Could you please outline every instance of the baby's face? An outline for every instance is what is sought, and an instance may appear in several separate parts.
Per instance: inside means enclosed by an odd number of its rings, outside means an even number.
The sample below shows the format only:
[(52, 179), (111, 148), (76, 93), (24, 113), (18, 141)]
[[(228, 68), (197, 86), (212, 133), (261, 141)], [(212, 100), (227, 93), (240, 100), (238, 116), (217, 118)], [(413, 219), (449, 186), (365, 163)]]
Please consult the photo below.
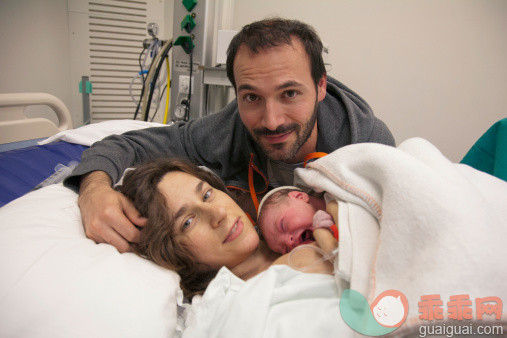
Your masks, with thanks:
[(259, 226), (261, 231), (268, 245), (273, 251), (284, 254), (289, 252), (298, 245), (314, 241), (312, 233), (313, 231), (313, 216), (317, 210), (314, 207), (302, 199), (289, 197), (284, 197), (283, 201), (277, 204), (266, 205), (260, 225)]

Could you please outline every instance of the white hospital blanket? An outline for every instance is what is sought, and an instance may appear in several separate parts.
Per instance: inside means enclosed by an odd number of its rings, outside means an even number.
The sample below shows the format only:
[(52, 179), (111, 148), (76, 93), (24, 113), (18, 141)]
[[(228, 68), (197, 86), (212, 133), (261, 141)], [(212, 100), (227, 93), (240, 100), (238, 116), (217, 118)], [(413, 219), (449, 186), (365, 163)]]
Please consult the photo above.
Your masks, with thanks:
[[(507, 303), (507, 270), (505, 262), (507, 255), (507, 182), (501, 180), (463, 165), (451, 163), (430, 143), (422, 139), (409, 139), (396, 148), (375, 144), (357, 144), (342, 148), (296, 171), (296, 184), (317, 191), (327, 191), (331, 197), (339, 200), (339, 242), (340, 250), (337, 262), (337, 281), (340, 288), (352, 288), (366, 296), (370, 304), (379, 293), (391, 289), (399, 290), (408, 297), (409, 311), (405, 325), (418, 322), (419, 312), (418, 302), (423, 295), (439, 294), (445, 306), (451, 295), (467, 294), (473, 302), (476, 297), (497, 296)], [(505, 310), (502, 317), (506, 318)]]
[(278, 265), (271, 267), (266, 271), (245, 282), (234, 275), (226, 268), (222, 268), (215, 279), (211, 283), (200, 301), (195, 301), (187, 315), (186, 328), (182, 337), (306, 337), (337, 337), (339, 333), (346, 333), (340, 337), (347, 337), (352, 335), (352, 330), (343, 322), (339, 310), (339, 300), (336, 285), (331, 275), (302, 273), (285, 266)]

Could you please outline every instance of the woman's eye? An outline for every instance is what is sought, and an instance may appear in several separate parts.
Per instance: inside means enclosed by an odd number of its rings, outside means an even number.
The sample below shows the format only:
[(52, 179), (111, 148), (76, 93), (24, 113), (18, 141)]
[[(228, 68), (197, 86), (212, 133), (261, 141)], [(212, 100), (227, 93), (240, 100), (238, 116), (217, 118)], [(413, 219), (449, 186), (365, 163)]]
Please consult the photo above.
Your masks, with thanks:
[(203, 197), (203, 201), (205, 201), (209, 199), (212, 195), (212, 189), (210, 189), (206, 191)]
[(184, 231), (192, 224), (194, 217), (189, 217), (191, 218), (186, 219), (182, 225), (182, 230)]

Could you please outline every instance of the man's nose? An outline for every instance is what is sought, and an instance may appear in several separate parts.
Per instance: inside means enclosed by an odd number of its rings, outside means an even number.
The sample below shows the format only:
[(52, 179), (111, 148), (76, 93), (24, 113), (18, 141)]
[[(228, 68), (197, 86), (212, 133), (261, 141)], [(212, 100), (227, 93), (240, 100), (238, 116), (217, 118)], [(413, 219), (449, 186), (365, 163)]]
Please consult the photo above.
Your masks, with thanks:
[(278, 103), (274, 100), (266, 100), (264, 109), (263, 118), (263, 127), (272, 130), (276, 130), (278, 126), (284, 124), (283, 114), (282, 114)]

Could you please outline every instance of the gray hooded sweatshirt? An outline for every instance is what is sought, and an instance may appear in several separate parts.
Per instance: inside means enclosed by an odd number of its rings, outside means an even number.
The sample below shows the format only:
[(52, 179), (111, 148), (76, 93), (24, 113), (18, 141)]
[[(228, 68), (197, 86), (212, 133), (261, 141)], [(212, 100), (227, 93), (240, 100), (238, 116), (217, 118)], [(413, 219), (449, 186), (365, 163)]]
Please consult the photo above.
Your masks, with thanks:
[[(234, 188), (249, 192), (248, 177), (248, 169), (251, 165), (254, 170), (254, 181), (255, 191), (259, 193), (265, 192), (269, 185), (267, 173), (267, 157), (250, 135), (240, 119), (237, 102), (234, 100), (218, 113), (186, 122), (179, 122), (171, 126), (157, 127), (134, 131), (108, 137), (97, 143), (83, 153), (81, 163), (65, 181), (65, 185), (77, 190), (80, 176), (98, 170), (106, 172), (111, 178), (113, 182), (117, 182), (125, 169), (150, 159), (164, 157), (185, 157), (194, 163), (208, 167), (221, 177), (229, 188)], [(315, 151), (329, 153), (344, 146), (355, 143), (374, 142), (395, 146), (394, 138), (385, 124), (374, 116), (370, 107), (362, 98), (338, 81), (328, 76), (326, 97), (318, 105), (318, 139)]]

